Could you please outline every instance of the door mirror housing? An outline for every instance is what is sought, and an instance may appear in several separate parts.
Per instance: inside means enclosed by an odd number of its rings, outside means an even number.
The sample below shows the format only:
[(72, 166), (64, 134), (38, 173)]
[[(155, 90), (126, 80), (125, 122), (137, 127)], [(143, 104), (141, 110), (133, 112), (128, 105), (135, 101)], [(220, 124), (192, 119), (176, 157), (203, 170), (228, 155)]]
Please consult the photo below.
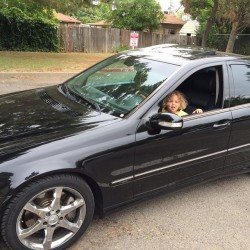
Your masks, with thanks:
[(167, 130), (177, 130), (182, 128), (183, 126), (183, 118), (175, 114), (169, 113), (157, 113), (152, 116), (149, 121), (150, 128), (153, 129), (162, 130), (160, 129)]

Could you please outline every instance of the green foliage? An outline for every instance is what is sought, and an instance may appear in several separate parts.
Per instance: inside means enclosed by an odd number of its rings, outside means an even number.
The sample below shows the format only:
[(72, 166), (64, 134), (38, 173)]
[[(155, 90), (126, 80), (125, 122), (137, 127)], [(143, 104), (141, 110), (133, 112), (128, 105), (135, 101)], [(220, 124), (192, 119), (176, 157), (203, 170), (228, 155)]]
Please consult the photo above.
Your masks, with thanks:
[(16, 8), (22, 11), (23, 14), (29, 17), (35, 17), (39, 18), (52, 19), (54, 15), (52, 9), (50, 9), (45, 6), (43, 6), (34, 0), (0, 0), (0, 9), (2, 10), (6, 9), (6, 10), (14, 8)]
[[(222, 26), (217, 23), (214, 23), (210, 31), (208, 39), (208, 47), (217, 49), (217, 50), (221, 51), (225, 51), (228, 41), (230, 33), (230, 27), (231, 26), (227, 25)], [(250, 35), (246, 35), (246, 34), (250, 34), (250, 28), (249, 28), (245, 30), (244, 30), (243, 34), (238, 34), (235, 44), (234, 51), (234, 53), (245, 55), (250, 55), (250, 45), (249, 47), (250, 41)], [(197, 33), (198, 40), (201, 41), (202, 35), (204, 31), (204, 27), (201, 26), (198, 30)]]
[(92, 4), (92, 0), (0, 0), (0, 50), (18, 50), (41, 51), (57, 51), (59, 47), (57, 20), (55, 19), (53, 11), (62, 12), (66, 14), (78, 10), (78, 8), (85, 6), (89, 6)]
[(32, 16), (34, 12), (37, 13), (47, 12), (51, 14), (52, 14), (52, 10), (56, 10), (58, 12), (62, 12), (65, 14), (71, 13), (71, 12), (75, 11), (84, 6), (88, 6), (92, 4), (92, 0), (0, 0), (0, 9), (5, 8), (17, 7), (18, 8), (25, 12), (29, 12)]
[(35, 2), (40, 4), (40, 5), (49, 9), (53, 9), (57, 11), (57, 12), (61, 12), (65, 14), (69, 14), (76, 11), (80, 8), (84, 6), (89, 6), (92, 4), (92, 0), (33, 0)]
[(237, 37), (234, 48), (234, 52), (240, 54), (246, 55), (250, 55), (250, 28), (249, 28), (245, 30), (244, 30), (243, 34), (239, 34)]
[[(199, 18), (197, 19), (204, 19), (209, 13), (209, 12), (212, 8), (213, 4), (213, 0), (181, 0), (181, 4), (185, 7), (184, 11), (186, 12), (184, 13), (190, 14), (194, 19)], [(202, 20), (198, 20), (200, 21)]]
[(127, 50), (128, 50), (131, 48), (127, 45), (120, 45), (120, 46), (112, 48), (112, 53), (117, 53)]
[(46, 19), (43, 15), (35, 15), (35, 17), (31, 17), (17, 7), (12, 7), (7, 9), (5, 8), (0, 10), (0, 50), (15, 50), (38, 51), (57, 51), (59, 46), (58, 35), (58, 28), (56, 24), (53, 20)]
[[(222, 32), (219, 27), (216, 23), (214, 23), (209, 33), (207, 44), (208, 47), (217, 49), (220, 51), (225, 51), (227, 43), (228, 37), (226, 36), (221, 36), (217, 34), (223, 34), (220, 32)], [(202, 36), (204, 32), (205, 26), (203, 25), (201, 25), (198, 30), (197, 33), (198, 40), (200, 41), (202, 40)]]
[(181, 4), (186, 8), (184, 9), (185, 13), (190, 14), (192, 18), (197, 20), (201, 24), (206, 24), (208, 18), (211, 13), (211, 12), (213, 5), (213, 0), (181, 0)]
[(98, 4), (100, 5), (94, 5), (87, 7), (83, 7), (79, 9), (75, 12), (71, 14), (71, 15), (79, 20), (83, 23), (89, 23), (101, 21), (106, 19), (106, 18), (109, 14), (111, 12), (111, 8), (109, 4), (103, 3)]
[(116, 8), (111, 12), (109, 17), (105, 20), (112, 23), (114, 28), (121, 28), (119, 29), (125, 28), (131, 30), (141, 31), (145, 30), (152, 31), (160, 27), (160, 21), (163, 17), (163, 13), (162, 13), (160, 5), (154, 0), (115, 0), (114, 4)]
[(217, 17), (217, 19), (224, 23), (227, 22), (232, 24), (237, 22), (237, 31), (241, 31), (250, 25), (250, 7), (249, 0), (219, 0), (219, 9)]
[[(218, 9), (216, 13), (216, 22), (214, 22), (212, 27), (209, 33), (207, 45), (214, 47), (220, 50), (225, 51), (229, 43), (230, 39), (235, 38), (236, 35), (241, 33), (246, 27), (249, 27), (250, 21), (250, 9), (249, 0), (219, 0), (219, 5)], [(181, 3), (185, 8), (185, 12), (191, 15), (193, 19), (197, 19), (201, 26), (198, 35), (200, 39), (203, 33), (204, 34), (205, 29), (208, 20), (212, 12), (211, 12), (214, 0), (182, 0)], [(249, 40), (248, 36), (242, 36), (238, 35), (237, 39), (235, 40), (235, 44), (234, 53), (249, 54)], [(231, 32), (234, 28), (233, 37), (229, 35)], [(233, 49), (233, 45), (230, 48), (231, 52)], [(239, 41), (245, 41), (246, 43)]]

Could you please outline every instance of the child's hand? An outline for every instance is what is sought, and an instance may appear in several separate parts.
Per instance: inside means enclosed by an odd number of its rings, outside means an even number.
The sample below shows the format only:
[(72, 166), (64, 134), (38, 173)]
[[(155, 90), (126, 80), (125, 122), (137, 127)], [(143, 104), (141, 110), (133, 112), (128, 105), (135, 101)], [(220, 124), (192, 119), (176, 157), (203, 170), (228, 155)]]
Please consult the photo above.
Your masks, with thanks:
[(192, 114), (196, 114), (203, 113), (203, 110), (201, 109), (196, 109), (195, 112), (194, 110)]

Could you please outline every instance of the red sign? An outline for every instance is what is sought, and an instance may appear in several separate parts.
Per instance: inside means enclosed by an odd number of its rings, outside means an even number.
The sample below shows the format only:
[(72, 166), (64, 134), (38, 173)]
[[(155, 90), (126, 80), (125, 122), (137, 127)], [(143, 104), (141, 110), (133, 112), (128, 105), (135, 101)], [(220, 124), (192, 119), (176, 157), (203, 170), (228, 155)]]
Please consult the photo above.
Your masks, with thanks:
[(139, 46), (138, 45), (139, 34), (135, 32), (131, 32), (133, 33), (130, 33), (130, 46), (135, 47)]

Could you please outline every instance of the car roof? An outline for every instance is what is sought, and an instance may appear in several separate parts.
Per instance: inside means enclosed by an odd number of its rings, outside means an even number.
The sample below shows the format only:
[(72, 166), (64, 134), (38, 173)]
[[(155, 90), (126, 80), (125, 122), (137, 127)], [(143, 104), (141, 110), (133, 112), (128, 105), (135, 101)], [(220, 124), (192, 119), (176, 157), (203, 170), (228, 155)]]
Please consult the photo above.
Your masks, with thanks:
[(132, 50), (125, 52), (129, 55), (151, 59), (170, 63), (179, 65), (183, 65), (191, 62), (192, 61), (202, 60), (206, 59), (208, 61), (222, 61), (237, 60), (241, 60), (245, 59), (250, 60), (250, 57), (237, 54), (221, 52), (214, 49), (205, 49), (201, 47), (195, 46), (182, 46), (174, 44), (163, 44)]

